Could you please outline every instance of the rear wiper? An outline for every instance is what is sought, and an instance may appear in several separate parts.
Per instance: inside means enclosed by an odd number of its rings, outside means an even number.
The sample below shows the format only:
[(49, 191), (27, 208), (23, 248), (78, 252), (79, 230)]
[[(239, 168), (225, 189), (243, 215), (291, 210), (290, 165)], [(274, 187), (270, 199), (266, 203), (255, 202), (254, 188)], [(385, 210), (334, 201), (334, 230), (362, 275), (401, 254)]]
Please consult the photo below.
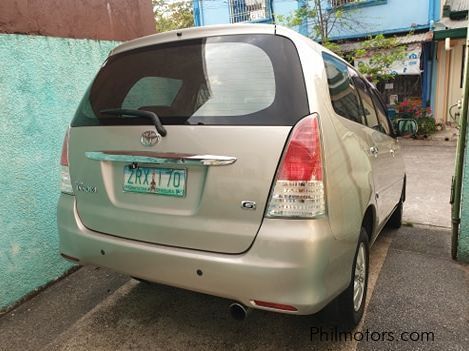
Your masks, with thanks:
[(113, 109), (105, 109), (100, 111), (100, 113), (109, 115), (113, 115), (121, 117), (128, 116), (146, 118), (152, 120), (158, 133), (163, 137), (167, 136), (167, 132), (156, 113), (149, 111), (144, 110), (124, 109), (117, 108)]

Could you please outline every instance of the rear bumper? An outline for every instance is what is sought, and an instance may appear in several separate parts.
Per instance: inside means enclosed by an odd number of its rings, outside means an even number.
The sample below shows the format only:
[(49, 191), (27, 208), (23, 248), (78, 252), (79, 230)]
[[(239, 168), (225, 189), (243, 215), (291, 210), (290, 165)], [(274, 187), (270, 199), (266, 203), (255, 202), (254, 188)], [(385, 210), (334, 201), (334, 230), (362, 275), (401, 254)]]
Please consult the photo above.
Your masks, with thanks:
[(58, 224), (60, 239), (60, 250), (62, 254), (79, 259), (81, 264), (90, 264), (109, 268), (115, 271), (151, 281), (231, 299), (255, 308), (270, 309), (256, 306), (252, 300), (258, 300), (294, 306), (298, 311), (286, 313), (301, 314), (311, 314), (317, 312), (349, 285), (351, 274), (351, 267), (356, 243), (336, 240), (330, 231), (327, 219), (307, 220), (291, 220), (265, 219), (263, 224), (251, 248), (245, 253), (236, 255), (212, 253), (150, 244), (116, 237), (91, 231), (82, 224), (76, 210), (75, 196), (61, 195), (58, 207)]

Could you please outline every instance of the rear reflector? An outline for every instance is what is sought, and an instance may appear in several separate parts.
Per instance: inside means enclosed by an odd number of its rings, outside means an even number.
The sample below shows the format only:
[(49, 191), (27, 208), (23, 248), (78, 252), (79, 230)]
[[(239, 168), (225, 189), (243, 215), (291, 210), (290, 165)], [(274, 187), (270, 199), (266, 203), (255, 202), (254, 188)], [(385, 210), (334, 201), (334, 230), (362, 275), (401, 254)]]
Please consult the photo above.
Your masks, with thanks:
[(64, 137), (61, 154), (60, 165), (64, 166), (68, 166), (69, 165), (68, 154), (69, 135), (69, 129), (67, 129), (67, 130)]
[(60, 191), (67, 194), (73, 195), (73, 188), (71, 184), (70, 175), (68, 166), (61, 166)]
[(323, 179), (323, 169), (321, 153), (321, 148), (319, 124), (317, 113), (303, 119), (295, 126), (293, 130), (282, 159), (276, 178), (274, 187), (266, 214), (267, 217), (313, 218), (325, 214), (325, 199)]
[(60, 189), (62, 193), (73, 194), (73, 189), (71, 183), (69, 169), (69, 160), (68, 156), (69, 140), (69, 129), (67, 129), (64, 139), (62, 149), (60, 162), (61, 168), (61, 174)]
[(275, 303), (262, 301), (255, 300), (253, 301), (255, 305), (261, 307), (265, 307), (279, 310), (288, 311), (298, 311), (296, 310), (298, 309), (293, 306), (282, 304)]

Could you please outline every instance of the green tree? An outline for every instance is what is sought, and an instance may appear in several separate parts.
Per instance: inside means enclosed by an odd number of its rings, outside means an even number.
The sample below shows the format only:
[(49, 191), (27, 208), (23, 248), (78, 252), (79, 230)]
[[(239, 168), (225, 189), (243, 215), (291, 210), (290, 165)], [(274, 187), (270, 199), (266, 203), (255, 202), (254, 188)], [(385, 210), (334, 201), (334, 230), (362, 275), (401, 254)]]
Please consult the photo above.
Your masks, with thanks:
[(162, 32), (194, 26), (194, 19), (193, 14), (192, 1), (177, 0), (173, 1), (163, 0), (152, 0), (156, 25), (156, 32)]
[[(357, 10), (349, 8), (349, 5), (336, 5), (329, 9), (324, 8), (324, 0), (315, 0), (311, 1), (305, 1), (304, 5), (287, 16), (277, 15), (275, 20), (280, 24), (290, 27), (296, 27), (306, 23), (308, 32), (307, 35), (312, 39), (320, 42), (333, 51), (339, 50), (337, 44), (330, 42), (329, 38), (331, 33), (334, 29), (341, 30), (350, 30), (364, 27), (364, 23), (356, 18)], [(355, 0), (355, 2), (359, 2), (363, 0)]]
[(367, 60), (359, 62), (358, 69), (362, 74), (366, 76), (375, 83), (392, 79), (396, 76), (390, 71), (390, 67), (396, 62), (403, 60), (406, 54), (406, 45), (401, 45), (396, 37), (392, 37), (386, 38), (384, 35), (380, 34), (374, 37), (371, 37), (367, 40), (361, 43), (360, 48), (354, 51), (349, 59), (350, 60), (354, 60), (363, 58), (367, 58)]
[[(321, 42), (322, 45), (351, 62), (357, 59), (368, 58), (358, 64), (358, 70), (375, 83), (384, 80), (389, 80), (395, 77), (388, 69), (396, 62), (404, 59), (406, 48), (399, 43), (396, 37), (387, 38), (383, 35), (378, 35), (362, 42), (360, 48), (349, 53), (343, 52), (341, 46), (334, 42), (330, 41), (330, 35), (334, 29), (337, 31), (344, 31), (355, 30), (366, 27), (366, 24), (359, 20), (356, 15), (360, 11), (350, 7), (350, 1), (346, 4), (339, 4), (329, 9), (324, 9), (324, 0), (314, 0), (310, 1), (306, 1), (304, 5), (287, 16), (276, 16), (277, 23), (292, 27), (298, 27), (306, 22), (308, 31), (307, 35), (312, 39)], [(355, 0), (356, 3), (364, 0)]]

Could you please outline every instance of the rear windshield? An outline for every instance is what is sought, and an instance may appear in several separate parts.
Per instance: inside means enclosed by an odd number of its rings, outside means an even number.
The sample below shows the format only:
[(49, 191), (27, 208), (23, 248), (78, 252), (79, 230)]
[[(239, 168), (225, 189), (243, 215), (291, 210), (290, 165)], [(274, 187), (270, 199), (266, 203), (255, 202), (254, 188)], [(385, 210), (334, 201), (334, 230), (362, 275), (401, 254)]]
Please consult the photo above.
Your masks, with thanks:
[(103, 66), (85, 95), (72, 122), (72, 126), (151, 124), (149, 120), (134, 117), (124, 118), (102, 114), (101, 110), (118, 108), (154, 111), (165, 125), (292, 125), (308, 114), (308, 107), (304, 80), (298, 54), (294, 45), (289, 39), (273, 35), (235, 35), (183, 41), (174, 43), (157, 45), (134, 50), (111, 56)]

